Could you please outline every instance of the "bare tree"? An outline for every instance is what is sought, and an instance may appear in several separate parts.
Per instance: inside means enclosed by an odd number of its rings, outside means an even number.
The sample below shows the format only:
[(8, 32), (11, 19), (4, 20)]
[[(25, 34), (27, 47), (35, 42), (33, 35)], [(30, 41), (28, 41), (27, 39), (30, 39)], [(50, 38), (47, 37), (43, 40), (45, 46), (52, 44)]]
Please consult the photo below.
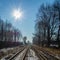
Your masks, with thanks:
[(23, 39), (25, 46), (26, 44), (27, 37), (25, 36), (24, 35)]
[[(55, 9), (53, 5), (49, 6), (51, 5), (48, 5), (44, 6), (44, 4), (40, 6), (42, 7), (40, 7), (37, 15), (36, 24), (35, 29), (36, 27), (36, 32), (39, 32), (37, 33), (40, 37), (41, 38), (42, 38), (43, 43), (46, 39), (47, 41), (48, 46), (50, 46), (50, 43), (52, 40), (53, 35), (55, 35), (55, 31), (57, 30), (58, 22), (58, 18), (57, 20), (58, 16), (58, 12), (56, 11), (56, 7)], [(41, 35), (42, 35), (42, 36), (41, 37)], [(41, 40), (40, 39), (40, 41), (41, 41)]]
[[(55, 13), (57, 14), (58, 17), (57, 17), (57, 20), (59, 20), (58, 22), (58, 35), (57, 35), (57, 41), (58, 41), (58, 44), (60, 48), (60, 1), (58, 0), (54, 2), (53, 6), (55, 10), (56, 11)], [(57, 13), (56, 12), (57, 12)]]

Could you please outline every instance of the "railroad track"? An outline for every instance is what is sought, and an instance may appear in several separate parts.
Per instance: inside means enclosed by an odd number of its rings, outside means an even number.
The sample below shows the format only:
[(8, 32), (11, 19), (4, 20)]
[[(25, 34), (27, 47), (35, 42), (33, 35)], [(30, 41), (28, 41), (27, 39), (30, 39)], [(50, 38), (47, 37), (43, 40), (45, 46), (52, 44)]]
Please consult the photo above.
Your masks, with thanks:
[[(28, 53), (30, 51), (31, 48), (33, 51), (35, 51), (36, 55), (38, 57), (38, 60), (60, 60), (60, 59), (56, 58), (55, 56), (52, 55), (43, 49), (35, 46), (32, 46), (32, 47), (28, 46), (21, 49), (13, 55), (10, 57), (9, 56), (7, 58), (5, 58), (5, 60), (26, 60), (26, 58), (28, 58), (29, 56), (27, 56), (28, 55)], [(29, 60), (29, 59), (27, 59), (27, 60)], [(34, 56), (33, 57), (34, 58)], [(30, 57), (31, 57), (31, 56)]]
[[(9, 55), (3, 59), (0, 60), (17, 60), (17, 58), (20, 58), (18, 60), (24, 60), (25, 58), (26, 52), (27, 54), (28, 47), (24, 47), (17, 52), (11, 56)], [(20, 54), (21, 52), (21, 57), (18, 57)]]
[(40, 60), (60, 60), (60, 59), (57, 58), (51, 54), (44, 50), (36, 47), (37, 46), (33, 46), (32, 48), (36, 53)]

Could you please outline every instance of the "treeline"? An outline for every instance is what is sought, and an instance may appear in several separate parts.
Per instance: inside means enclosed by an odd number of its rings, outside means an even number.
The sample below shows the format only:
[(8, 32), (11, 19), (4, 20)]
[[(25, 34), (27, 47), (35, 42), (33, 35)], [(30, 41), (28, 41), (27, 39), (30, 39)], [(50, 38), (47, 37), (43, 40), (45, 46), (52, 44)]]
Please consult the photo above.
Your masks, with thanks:
[(0, 18), (0, 48), (7, 47), (15, 46), (21, 44), (19, 41), (20, 40), (22, 36), (21, 32), (17, 29), (13, 27), (11, 23), (7, 22), (7, 20), (4, 22), (5, 21)]
[(45, 4), (47, 5), (43, 4), (41, 5), (38, 11), (37, 17), (35, 23), (36, 21), (35, 27), (35, 31), (33, 39), (33, 43), (36, 44), (43, 46), (48, 46), (48, 48), (51, 44), (55, 45), (59, 45), (57, 46), (60, 47), (60, 1), (58, 0), (56, 0), (54, 3), (49, 5), (50, 4)]

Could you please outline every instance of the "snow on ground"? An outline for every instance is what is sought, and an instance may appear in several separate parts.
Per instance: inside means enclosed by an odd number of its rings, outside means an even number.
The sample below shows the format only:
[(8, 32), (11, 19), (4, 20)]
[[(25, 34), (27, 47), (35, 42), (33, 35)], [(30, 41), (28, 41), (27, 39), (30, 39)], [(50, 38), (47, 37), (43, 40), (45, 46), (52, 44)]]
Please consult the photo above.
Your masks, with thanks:
[(6, 56), (7, 58), (10, 54), (11, 57), (13, 50), (15, 50), (16, 47), (12, 47), (10, 48), (6, 48), (0, 49), (0, 59), (3, 60), (4, 60)]
[(25, 60), (39, 60), (39, 59), (36, 55), (34, 51), (31, 49), (28, 51), (28, 53)]
[(0, 53), (2, 51), (3, 52), (7, 52), (9, 50), (13, 50), (13, 48), (2, 48), (4, 49), (0, 49)]
[[(34, 51), (31, 49), (30, 48), (26, 56), (25, 60), (39, 60), (39, 59), (36, 55)], [(21, 60), (21, 57), (22, 59), (24, 52), (25, 54), (26, 49), (25, 49), (15, 58), (13, 59), (16, 60)], [(6, 60), (4, 58), (0, 60)], [(5, 51), (5, 49), (2, 50)], [(8, 49), (7, 48), (7, 50), (8, 50)]]
[(26, 50), (25, 48), (16, 58), (13, 59), (16, 60), (23, 60), (21, 59)]
[[(35, 52), (31, 49), (30, 48), (26, 56), (25, 60), (39, 60), (35, 53)], [(26, 49), (24, 50), (15, 58), (13, 59), (16, 60), (21, 60), (21, 57), (22, 59), (24, 52), (25, 54)]]
[[(29, 50), (26, 56), (25, 60), (39, 60), (35, 53), (32, 49), (29, 49)], [(22, 58), (26, 50), (25, 48), (18, 56), (13, 59), (16, 60), (22, 60)]]

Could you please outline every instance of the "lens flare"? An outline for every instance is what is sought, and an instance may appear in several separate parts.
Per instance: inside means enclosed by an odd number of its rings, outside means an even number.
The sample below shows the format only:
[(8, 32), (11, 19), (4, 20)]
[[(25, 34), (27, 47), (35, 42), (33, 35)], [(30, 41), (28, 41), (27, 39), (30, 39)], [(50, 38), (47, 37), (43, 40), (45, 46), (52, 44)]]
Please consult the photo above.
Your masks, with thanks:
[(16, 20), (22, 17), (22, 12), (18, 9), (17, 11), (17, 9), (13, 11), (13, 15)]

